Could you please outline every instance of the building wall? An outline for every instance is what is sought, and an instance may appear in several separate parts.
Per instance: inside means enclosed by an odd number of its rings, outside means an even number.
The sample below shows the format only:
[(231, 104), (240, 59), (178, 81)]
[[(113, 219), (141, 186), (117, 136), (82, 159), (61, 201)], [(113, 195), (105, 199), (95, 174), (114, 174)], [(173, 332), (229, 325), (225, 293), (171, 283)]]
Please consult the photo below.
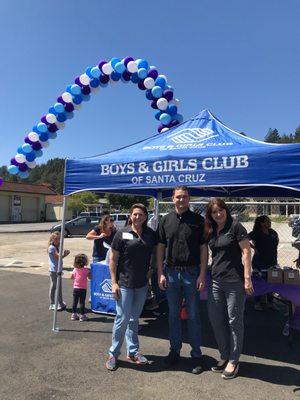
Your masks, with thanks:
[(41, 220), (41, 211), (44, 211), (45, 205), (44, 199), (44, 195), (34, 194), (21, 193), (7, 192), (0, 192), (0, 222), (37, 222)]
[[(46, 221), (58, 221), (62, 220), (62, 205), (60, 204), (55, 204), (50, 203), (46, 204)], [(66, 215), (66, 220), (71, 219), (72, 219), (72, 211), (68, 209), (67, 208)]]

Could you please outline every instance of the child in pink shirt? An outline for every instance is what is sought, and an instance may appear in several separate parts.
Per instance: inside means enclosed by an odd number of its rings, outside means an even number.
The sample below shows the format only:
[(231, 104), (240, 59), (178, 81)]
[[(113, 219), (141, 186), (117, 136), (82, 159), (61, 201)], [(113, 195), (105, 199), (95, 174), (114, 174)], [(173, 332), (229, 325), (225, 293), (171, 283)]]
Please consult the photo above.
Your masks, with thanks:
[[(88, 319), (85, 314), (85, 303), (87, 287), (87, 279), (91, 279), (91, 274), (89, 269), (85, 267), (88, 263), (88, 257), (84, 254), (76, 254), (74, 261), (74, 269), (71, 276), (73, 280), (73, 305), (71, 319), (73, 321), (78, 320), (82, 322)], [(77, 309), (78, 299), (80, 303), (80, 315), (77, 314)]]

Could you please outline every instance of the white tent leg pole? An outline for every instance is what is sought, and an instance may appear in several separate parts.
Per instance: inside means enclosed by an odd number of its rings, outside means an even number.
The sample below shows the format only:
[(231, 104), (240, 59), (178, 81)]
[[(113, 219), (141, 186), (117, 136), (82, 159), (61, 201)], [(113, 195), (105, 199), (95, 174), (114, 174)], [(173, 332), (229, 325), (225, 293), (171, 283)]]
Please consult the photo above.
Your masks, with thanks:
[(157, 230), (159, 221), (159, 203), (162, 199), (162, 192), (160, 191), (158, 191), (157, 196), (154, 201), (154, 212), (155, 226), (155, 230)]
[(63, 209), (62, 216), (61, 231), (60, 238), (59, 253), (59, 257), (57, 275), (56, 285), (55, 300), (55, 307), (53, 319), (53, 323), (52, 332), (58, 333), (59, 332), (59, 328), (57, 326), (57, 315), (58, 299), (58, 295), (60, 290), (62, 286), (62, 262), (63, 256), (64, 234), (65, 230), (66, 208), (66, 196), (64, 196), (63, 201)]

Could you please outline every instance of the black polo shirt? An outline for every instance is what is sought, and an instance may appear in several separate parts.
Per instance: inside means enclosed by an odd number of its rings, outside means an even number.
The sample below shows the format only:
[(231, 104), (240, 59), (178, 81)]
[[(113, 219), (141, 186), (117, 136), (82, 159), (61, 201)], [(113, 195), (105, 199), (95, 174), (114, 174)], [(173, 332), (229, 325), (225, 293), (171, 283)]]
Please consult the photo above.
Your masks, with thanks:
[(147, 227), (144, 229), (140, 238), (138, 236), (132, 229), (131, 226), (127, 226), (116, 233), (111, 245), (112, 249), (119, 252), (119, 256), (117, 268), (117, 280), (119, 285), (128, 288), (139, 288), (145, 286), (148, 281), (146, 275), (149, 270), (151, 257), (153, 250), (157, 243), (157, 235), (151, 228)]
[[(108, 237), (103, 237), (99, 239), (95, 239), (94, 241), (93, 252), (92, 256), (95, 257), (100, 258), (98, 259), (103, 260), (106, 258), (106, 254), (108, 250), (108, 248), (104, 247), (104, 242), (110, 246), (115, 235), (116, 231), (112, 231), (111, 235)], [(93, 228), (93, 229), (96, 233), (98, 236), (102, 233), (98, 225)]]
[(258, 270), (268, 268), (277, 264), (277, 249), (279, 240), (278, 235), (276, 231), (272, 229), (270, 229), (268, 234), (261, 231), (253, 231), (249, 233), (249, 239), (253, 241), (255, 248), (255, 253), (253, 257), (252, 262), (253, 268), (260, 269)]
[(200, 245), (205, 243), (204, 236), (204, 220), (202, 216), (193, 212), (188, 209), (187, 211), (182, 214), (178, 214), (174, 211), (164, 216), (160, 222), (158, 231), (159, 235), (158, 241), (166, 246), (166, 263), (169, 267), (180, 266), (192, 266), (199, 267), (200, 263)]
[(237, 221), (229, 219), (222, 230), (220, 231), (218, 237), (215, 232), (209, 242), (209, 246), (212, 252), (212, 279), (217, 281), (234, 282), (244, 280), (244, 268), (242, 262), (242, 252), (238, 242), (248, 238), (246, 229)]

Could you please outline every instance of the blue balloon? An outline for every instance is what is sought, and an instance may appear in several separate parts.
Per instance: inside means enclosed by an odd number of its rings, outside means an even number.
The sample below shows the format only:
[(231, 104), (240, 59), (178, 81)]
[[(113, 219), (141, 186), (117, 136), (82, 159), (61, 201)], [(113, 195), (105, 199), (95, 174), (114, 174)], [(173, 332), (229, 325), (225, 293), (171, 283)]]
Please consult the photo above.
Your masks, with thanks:
[(145, 79), (147, 76), (147, 70), (144, 68), (139, 68), (137, 73), (138, 73), (139, 78), (141, 79)]
[(126, 68), (123, 62), (120, 62), (116, 63), (114, 67), (115, 71), (121, 74), (126, 70)]
[(39, 133), (47, 132), (48, 129), (46, 124), (44, 123), (39, 123), (38, 122), (37, 127)]
[(90, 81), (89, 85), (94, 88), (97, 88), (99, 86), (100, 82), (100, 80), (96, 78), (94, 78)]
[(49, 135), (49, 139), (53, 139), (57, 138), (57, 132), (49, 132), (48, 135)]
[(49, 136), (47, 132), (43, 132), (39, 134), (39, 140), (43, 142), (47, 141), (49, 138)]
[(122, 60), (118, 59), (120, 58), (114, 57), (113, 57), (110, 62), (112, 67), (115, 69), (115, 65)]
[(29, 175), (28, 171), (21, 172), (20, 170), (19, 174), (20, 178), (24, 179), (28, 178)]
[(162, 111), (160, 110), (155, 113), (155, 118), (158, 120), (160, 120), (160, 115), (161, 117)]
[(26, 143), (25, 142), (22, 146), (22, 148), (24, 152), (24, 154), (26, 154), (32, 152), (32, 146), (30, 144)]
[(81, 93), (81, 87), (79, 85), (75, 84), (74, 84), (72, 85), (71, 85), (70, 89), (70, 93), (75, 96), (78, 95), (82, 94)]
[(34, 161), (36, 157), (35, 152), (36, 151), (32, 151), (32, 152), (26, 154), (25, 156), (27, 161), (30, 162)]
[(126, 84), (130, 82), (129, 81), (123, 78), (122, 74), (121, 77), (121, 81)]
[(149, 90), (146, 90), (145, 94), (147, 99), (150, 100), (154, 100), (154, 96), (152, 94), (151, 89), (147, 89)]
[(104, 88), (106, 88), (108, 85), (108, 83), (102, 83), (100, 79), (99, 85)]
[(91, 97), (89, 94), (87, 95), (83, 95), (81, 96), (83, 101), (89, 101)]
[(183, 122), (183, 116), (180, 114), (175, 114), (172, 119), (180, 121), (179, 122), (179, 123)]
[(18, 167), (14, 165), (11, 165), (7, 168), (9, 173), (12, 174), (17, 174), (19, 172), (19, 168)]
[(60, 113), (56, 115), (58, 116), (56, 117), (58, 122), (64, 122), (66, 119), (66, 114), (64, 113)]
[(174, 116), (177, 112), (177, 106), (174, 104), (170, 104), (167, 108), (167, 110), (166, 110), (168, 114), (171, 114), (169, 115)]
[[(82, 102), (82, 96), (80, 95), (76, 96), (74, 96), (73, 99), (73, 103), (78, 105), (79, 104), (83, 103)], [(62, 122), (64, 121), (59, 121)]]
[(91, 70), (91, 74), (92, 78), (99, 78), (101, 74), (101, 72), (98, 66), (94, 67)]
[(140, 80), (139, 76), (138, 76), (137, 72), (132, 74), (130, 80), (131, 78), (132, 83), (137, 84)]
[(167, 84), (165, 87), (165, 89), (170, 90), (174, 92), (174, 88), (170, 85)]
[(54, 108), (57, 113), (61, 113), (65, 111), (64, 107), (62, 103), (55, 103)]
[(163, 91), (161, 87), (159, 86), (155, 86), (151, 89), (152, 95), (156, 98), (160, 98), (162, 95)]
[(165, 78), (161, 77), (163, 76), (158, 76), (158, 77), (155, 81), (155, 85), (158, 86), (160, 86), (163, 90), (166, 86), (166, 82)]
[(38, 128), (37, 130), (37, 125), (35, 125), (32, 127), (32, 131), (38, 133), (39, 133)]
[(113, 71), (110, 76), (112, 77), (110, 78), (114, 81), (119, 81), (121, 77), (121, 74), (115, 71)]
[(91, 71), (92, 67), (87, 67), (85, 71), (86, 74), (91, 78), (92, 78)]
[(145, 59), (141, 59), (138, 63), (137, 65), (139, 69), (142, 68), (146, 69), (147, 70), (149, 69), (149, 65), (147, 61)]
[(17, 153), (24, 154), (26, 153), (24, 151), (21, 145), (19, 148), (18, 146)]
[(54, 107), (50, 107), (49, 109), (49, 113), (52, 114), (57, 115), (57, 112)]
[(66, 92), (72, 93), (71, 90), (72, 85), (68, 85), (66, 88)]
[(74, 117), (74, 113), (72, 112), (66, 112), (66, 118), (68, 119), (72, 119)]
[(166, 113), (162, 113), (159, 119), (162, 124), (167, 125), (171, 122), (171, 117), (170, 115)]
[(43, 152), (40, 148), (39, 150), (35, 150), (34, 153), (36, 157), (42, 157), (43, 153)]

